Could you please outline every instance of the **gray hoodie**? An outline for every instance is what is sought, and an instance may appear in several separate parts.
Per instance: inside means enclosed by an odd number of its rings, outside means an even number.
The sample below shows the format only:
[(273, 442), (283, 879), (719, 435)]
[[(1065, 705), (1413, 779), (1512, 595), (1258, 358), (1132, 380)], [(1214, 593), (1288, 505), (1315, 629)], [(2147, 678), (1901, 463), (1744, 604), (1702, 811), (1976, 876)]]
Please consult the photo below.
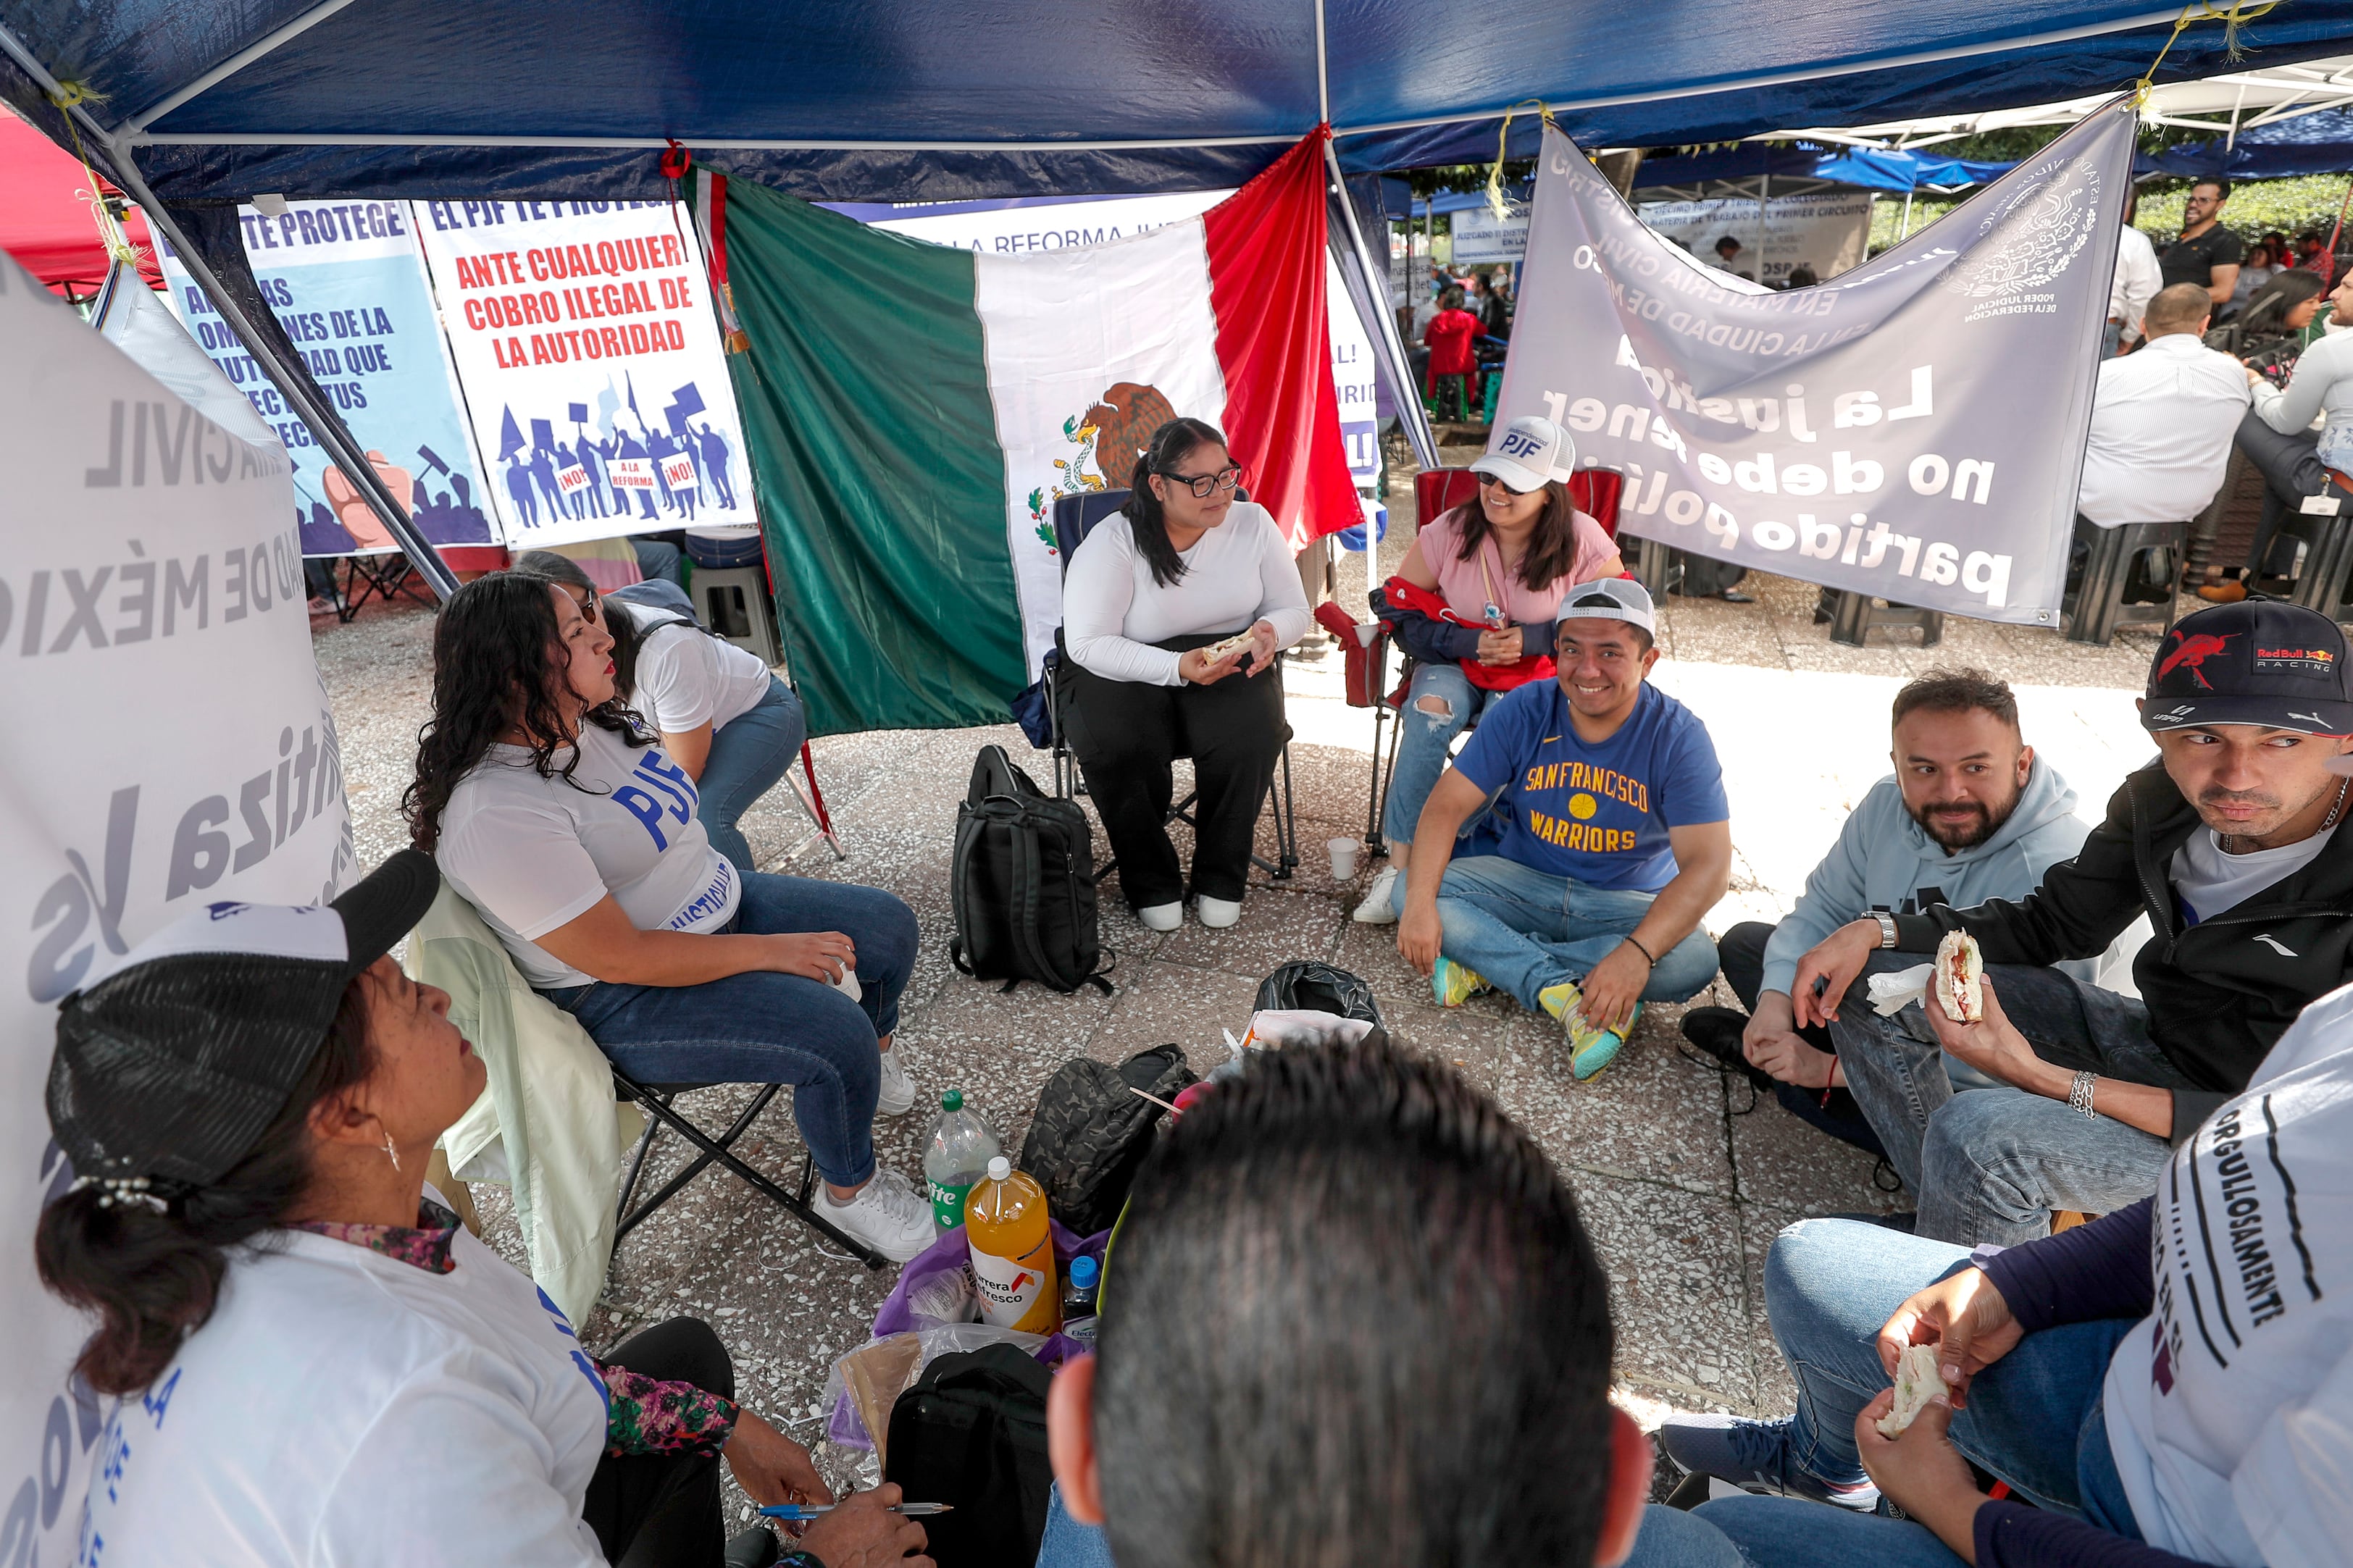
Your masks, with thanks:
[[(1987, 842), (1949, 856), (1908, 813), (1893, 773), (1878, 782), (1846, 822), (1829, 855), (1808, 877), (1805, 889), (1767, 945), (1761, 989), (1788, 994), (1802, 955), (1841, 925), (1877, 910), (1915, 913), (1934, 903), (1966, 909), (1992, 898), (2021, 900), (2040, 884), (2045, 868), (2075, 856), (2090, 828), (2073, 815), (2077, 797), (2056, 770), (2037, 757), (2016, 810)], [(2061, 966), (2088, 981), (2098, 961), (2084, 961)]]

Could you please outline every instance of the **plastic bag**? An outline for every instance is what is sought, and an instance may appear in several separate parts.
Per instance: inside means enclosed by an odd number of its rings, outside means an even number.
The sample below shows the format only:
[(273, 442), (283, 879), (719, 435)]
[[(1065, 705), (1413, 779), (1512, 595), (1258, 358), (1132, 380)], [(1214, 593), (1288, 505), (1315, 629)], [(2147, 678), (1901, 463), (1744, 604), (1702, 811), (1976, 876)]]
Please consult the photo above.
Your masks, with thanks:
[(1319, 961), (1297, 961), (1279, 967), (1263, 979), (1252, 1005), (1256, 1010), (1314, 1010), (1379, 1024), (1383, 1021), (1368, 984), (1355, 973)]
[(1034, 1355), (1060, 1336), (1047, 1336), (978, 1323), (958, 1323), (879, 1338), (837, 1360), (828, 1375), (824, 1400), (831, 1412), (827, 1436), (832, 1442), (881, 1452), (873, 1433), (887, 1436), (891, 1411), (901, 1394), (916, 1382), (926, 1366), (939, 1355), (976, 1350), (990, 1344), (1011, 1343)]

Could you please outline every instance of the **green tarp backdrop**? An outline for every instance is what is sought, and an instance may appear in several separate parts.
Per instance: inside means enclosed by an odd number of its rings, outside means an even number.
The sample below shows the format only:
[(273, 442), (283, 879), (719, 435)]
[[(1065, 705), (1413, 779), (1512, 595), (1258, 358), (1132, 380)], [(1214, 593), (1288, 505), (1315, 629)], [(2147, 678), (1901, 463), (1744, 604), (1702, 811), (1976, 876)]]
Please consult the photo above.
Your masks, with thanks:
[(895, 728), (946, 728), (1008, 721), (1009, 700), (1027, 684), (1021, 624), (1007, 536), (1005, 473), (985, 369), (970, 252), (909, 240), (744, 181), (726, 185), (725, 237), (732, 296), (753, 352), (730, 358), (754, 471), (783, 639), (814, 735)]

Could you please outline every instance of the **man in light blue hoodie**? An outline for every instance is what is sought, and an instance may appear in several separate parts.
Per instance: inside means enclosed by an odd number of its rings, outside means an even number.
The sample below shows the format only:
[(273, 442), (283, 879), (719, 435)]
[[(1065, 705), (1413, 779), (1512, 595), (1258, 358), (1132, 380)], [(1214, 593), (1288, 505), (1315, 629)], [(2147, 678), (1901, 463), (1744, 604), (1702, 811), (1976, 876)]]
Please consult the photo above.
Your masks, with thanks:
[[(1799, 958), (1837, 928), (1874, 910), (1910, 914), (1938, 903), (1963, 909), (1994, 898), (2020, 900), (2039, 885), (2046, 867), (2074, 856), (2089, 828), (2073, 815), (2077, 798), (2063, 778), (2022, 741), (2015, 698), (2006, 684), (1978, 669), (1932, 670), (1898, 690), (1892, 708), (1894, 773), (1879, 781), (1848, 819), (1830, 853), (1812, 872), (1791, 913), (1776, 926), (1752, 921), (1732, 927), (1718, 942), (1724, 975), (1747, 1011), (1719, 1007), (1694, 1008), (1682, 1020), (1685, 1037), (1817, 1128), (1878, 1154), (1884, 1152), (1845, 1088), (1826, 1029), (1795, 1027), (1790, 991)], [(1978, 1080), (1961, 1063), (1948, 1063), (1957, 1087)]]

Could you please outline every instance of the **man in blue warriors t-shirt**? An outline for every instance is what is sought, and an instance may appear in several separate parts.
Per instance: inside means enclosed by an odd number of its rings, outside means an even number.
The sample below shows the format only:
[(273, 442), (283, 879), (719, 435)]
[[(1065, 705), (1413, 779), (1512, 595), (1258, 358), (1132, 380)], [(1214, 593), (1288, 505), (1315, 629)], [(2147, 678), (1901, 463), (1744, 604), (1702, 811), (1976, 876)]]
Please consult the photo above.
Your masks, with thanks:
[[(1556, 681), (1529, 682), (1487, 710), (1470, 742), (1430, 796), (1413, 837), (1417, 846), (1403, 895), (1398, 946), (1450, 1007), (1492, 985), (1563, 1023), (1576, 1079), (1588, 1079), (1613, 1060), (1644, 1001), (1683, 1001), (1708, 984), (1717, 971), (1716, 950), (1699, 922), (1727, 889), (1731, 858), (1728, 811), (1716, 754), (1701, 720), (1645, 679), (1657, 659), (1651, 600), (1639, 584), (1613, 577), (1574, 588), (1558, 611)], [(1453, 857), (1458, 832), (1492, 799), (1494, 820), (1481, 835), (1493, 852)]]

